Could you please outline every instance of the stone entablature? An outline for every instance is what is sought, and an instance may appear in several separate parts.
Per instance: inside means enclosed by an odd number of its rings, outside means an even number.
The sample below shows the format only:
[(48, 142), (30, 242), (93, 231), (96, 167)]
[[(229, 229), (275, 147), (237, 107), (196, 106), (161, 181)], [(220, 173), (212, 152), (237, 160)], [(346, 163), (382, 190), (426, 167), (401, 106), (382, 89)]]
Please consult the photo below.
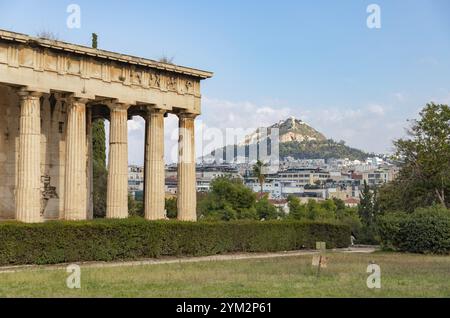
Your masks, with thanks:
[(21, 86), (25, 86), (32, 90), (48, 93), (52, 90), (73, 93), (75, 97), (87, 98), (94, 100), (100, 98), (113, 98), (122, 103), (135, 104), (152, 104), (168, 111), (179, 110), (197, 114), (201, 113), (200, 104), (200, 80), (212, 77), (212, 73), (185, 67), (86, 47), (62, 42), (36, 38), (21, 34), (0, 30), (0, 83), (6, 83)]

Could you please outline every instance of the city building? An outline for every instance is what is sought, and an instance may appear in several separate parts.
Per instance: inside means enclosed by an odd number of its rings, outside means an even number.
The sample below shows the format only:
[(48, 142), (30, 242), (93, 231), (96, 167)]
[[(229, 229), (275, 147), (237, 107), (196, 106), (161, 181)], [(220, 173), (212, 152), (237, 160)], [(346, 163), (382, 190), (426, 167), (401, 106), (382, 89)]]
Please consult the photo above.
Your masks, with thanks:
[(398, 169), (393, 167), (388, 167), (390, 168), (380, 168), (368, 171), (366, 171), (362, 172), (362, 179), (363, 183), (365, 182), (370, 186), (378, 186), (383, 184), (394, 180), (398, 172)]
[(136, 200), (143, 200), (144, 186), (144, 168), (140, 166), (132, 165), (131, 164), (128, 168), (128, 191), (131, 196)]

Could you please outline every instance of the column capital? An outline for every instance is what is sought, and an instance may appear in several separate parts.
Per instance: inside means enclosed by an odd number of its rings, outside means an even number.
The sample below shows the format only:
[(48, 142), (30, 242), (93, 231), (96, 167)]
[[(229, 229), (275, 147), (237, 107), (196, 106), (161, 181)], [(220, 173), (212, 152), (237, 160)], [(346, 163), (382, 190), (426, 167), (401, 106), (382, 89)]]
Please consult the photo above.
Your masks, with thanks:
[(122, 103), (115, 100), (111, 100), (110, 102), (106, 102), (106, 106), (111, 110), (109, 111), (127, 111), (131, 106), (131, 104), (127, 103)]
[(17, 91), (17, 93), (18, 95), (21, 100), (36, 100), (40, 98), (43, 94), (43, 93), (29, 90), (22, 88)]
[(74, 103), (85, 104), (85, 105), (93, 100), (85, 98), (80, 97), (70, 96), (70, 97), (66, 99), (68, 100), (66, 101)]
[(148, 113), (149, 115), (154, 114), (159, 114), (164, 115), (167, 111), (168, 110), (158, 108), (150, 107), (148, 109)]
[(76, 96), (72, 93), (56, 92), (52, 92), (52, 94), (57, 101), (59, 101), (67, 103), (76, 103), (83, 104), (87, 105), (89, 103), (93, 101), (94, 100), (83, 97), (78, 97)]
[(180, 120), (193, 119), (195, 119), (198, 115), (198, 114), (183, 112), (181, 112), (177, 114)]

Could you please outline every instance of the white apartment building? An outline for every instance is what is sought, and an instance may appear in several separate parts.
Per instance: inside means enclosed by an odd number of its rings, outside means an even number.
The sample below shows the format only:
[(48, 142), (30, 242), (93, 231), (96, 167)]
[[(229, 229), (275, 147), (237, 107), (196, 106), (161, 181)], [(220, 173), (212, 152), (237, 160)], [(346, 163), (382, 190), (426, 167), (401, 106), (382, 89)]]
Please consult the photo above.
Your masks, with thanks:
[(144, 168), (140, 166), (132, 165), (131, 164), (128, 168), (128, 191), (131, 196), (135, 199), (142, 196), (144, 189)]
[[(281, 184), (279, 181), (273, 180), (267, 180), (267, 181), (263, 183), (263, 192), (268, 194), (269, 195), (269, 199), (278, 199), (282, 197), (282, 189)], [(258, 182), (257, 180), (252, 178), (250, 182), (246, 182), (246, 186), (250, 188), (252, 191), (257, 193), (261, 192), (261, 186)]]
[(330, 179), (330, 173), (326, 171), (319, 169), (307, 169), (299, 168), (297, 169), (289, 169), (278, 173), (278, 180), (283, 184), (289, 183), (290, 184), (294, 183), (294, 184), (303, 186), (308, 185), (313, 185), (319, 182), (324, 183)]
[(369, 186), (374, 186), (383, 184), (394, 180), (398, 172), (397, 168), (391, 168), (384, 168), (376, 169), (368, 171), (364, 171), (362, 174), (362, 179), (364, 184), (364, 180)]

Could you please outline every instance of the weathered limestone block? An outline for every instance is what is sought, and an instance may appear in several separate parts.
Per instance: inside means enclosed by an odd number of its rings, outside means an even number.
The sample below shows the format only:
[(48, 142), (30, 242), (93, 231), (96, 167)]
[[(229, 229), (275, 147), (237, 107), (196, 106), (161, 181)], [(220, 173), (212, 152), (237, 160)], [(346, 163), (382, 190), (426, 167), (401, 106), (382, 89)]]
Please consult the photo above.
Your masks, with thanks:
[(15, 195), (17, 171), (17, 165), (19, 137), (19, 121), (20, 113), (19, 100), (16, 92), (5, 86), (0, 86), (0, 219), (14, 219), (15, 215)]

